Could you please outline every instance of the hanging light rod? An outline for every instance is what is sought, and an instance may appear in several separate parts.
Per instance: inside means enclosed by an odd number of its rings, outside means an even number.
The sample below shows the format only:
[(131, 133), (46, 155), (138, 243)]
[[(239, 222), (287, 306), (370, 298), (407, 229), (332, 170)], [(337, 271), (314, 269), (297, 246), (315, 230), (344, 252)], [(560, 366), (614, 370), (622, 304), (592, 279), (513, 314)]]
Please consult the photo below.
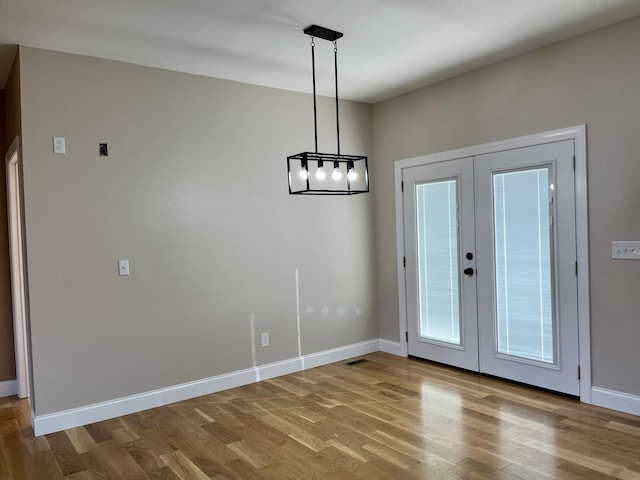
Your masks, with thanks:
[[(316, 25), (311, 25), (302, 31), (312, 37), (311, 44), (313, 95), (315, 151), (311, 152), (307, 151), (287, 157), (288, 181), (290, 194), (304, 195), (351, 195), (369, 192), (368, 167), (368, 160), (366, 156), (346, 155), (341, 153), (340, 142), (337, 57), (337, 40), (344, 36), (340, 32)], [(337, 154), (325, 153), (318, 153), (317, 103), (316, 95), (315, 55), (315, 37), (334, 43), (335, 93), (336, 124)], [(331, 170), (330, 177), (325, 170), (325, 161)]]

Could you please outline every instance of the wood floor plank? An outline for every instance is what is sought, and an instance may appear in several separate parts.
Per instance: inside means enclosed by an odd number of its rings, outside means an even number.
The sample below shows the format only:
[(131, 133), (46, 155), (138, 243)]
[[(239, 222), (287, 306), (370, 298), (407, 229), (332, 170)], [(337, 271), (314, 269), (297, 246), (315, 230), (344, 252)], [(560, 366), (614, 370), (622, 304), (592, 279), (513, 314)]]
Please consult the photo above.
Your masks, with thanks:
[(128, 455), (133, 459), (142, 470), (148, 474), (158, 470), (164, 466), (164, 462), (160, 459), (160, 455), (166, 454), (170, 452), (164, 451), (159, 454), (152, 449), (143, 439), (123, 445), (123, 447)]
[(172, 453), (164, 455), (160, 457), (173, 472), (182, 480), (209, 480), (209, 477), (195, 464), (185, 455), (180, 451), (176, 451)]
[(94, 442), (99, 443), (107, 441), (113, 438), (109, 431), (103, 423), (95, 423), (93, 424), (89, 424), (84, 427), (87, 432), (92, 438)]
[(64, 477), (65, 480), (100, 480), (100, 477), (97, 477), (92, 471), (88, 470), (84, 470)]
[(416, 480), (423, 478), (414, 473), (409, 469), (403, 468), (380, 458), (376, 457), (368, 462), (360, 465), (352, 470), (353, 472), (365, 479), (370, 480), (396, 480), (400, 479), (405, 480)]
[(37, 438), (29, 426), (30, 402), (12, 397), (0, 398), (0, 480), (416, 480), (420, 479), (453, 480), (521, 479), (526, 480), (640, 480), (640, 417), (582, 404), (573, 399), (423, 361), (378, 353), (359, 357), (367, 361), (350, 366), (341, 362)]
[(165, 466), (155, 471), (150, 473), (149, 476), (150, 480), (182, 480), (173, 471), (169, 466)]
[(113, 472), (114, 470), (123, 480), (149, 480), (149, 478), (139, 464), (130, 456), (123, 456), (110, 461)]
[(79, 427), (66, 430), (65, 432), (75, 449), (77, 453), (85, 453), (95, 448), (96, 443), (84, 427)]

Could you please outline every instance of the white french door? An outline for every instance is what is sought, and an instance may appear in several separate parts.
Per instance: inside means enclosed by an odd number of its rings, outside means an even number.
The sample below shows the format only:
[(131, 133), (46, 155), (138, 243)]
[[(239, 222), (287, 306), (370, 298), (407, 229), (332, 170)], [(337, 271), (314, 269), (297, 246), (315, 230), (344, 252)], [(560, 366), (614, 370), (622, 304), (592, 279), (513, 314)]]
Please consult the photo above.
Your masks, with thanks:
[(405, 276), (408, 326), (408, 354), (553, 390), (575, 395), (579, 393), (578, 366), (578, 340), (574, 177), (573, 172), (573, 140), (556, 142), (422, 165), (403, 169), (404, 199)]
[(478, 370), (478, 332), (475, 276), (464, 275), (463, 269), (475, 267), (474, 262), (466, 259), (466, 253), (475, 251), (474, 210), (473, 157), (409, 168), (403, 172), (405, 199), (406, 256), (407, 314), (410, 321), (408, 340), (409, 354), (472, 370)]

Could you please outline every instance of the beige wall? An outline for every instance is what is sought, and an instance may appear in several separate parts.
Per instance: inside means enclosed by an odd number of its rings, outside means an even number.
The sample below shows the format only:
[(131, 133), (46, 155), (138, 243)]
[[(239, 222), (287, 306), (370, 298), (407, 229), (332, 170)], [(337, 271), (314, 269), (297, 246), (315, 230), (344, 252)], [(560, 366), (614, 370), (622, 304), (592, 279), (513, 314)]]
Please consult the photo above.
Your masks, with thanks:
[(407, 158), (581, 124), (588, 125), (588, 152), (593, 385), (636, 395), (640, 395), (640, 350), (637, 345), (640, 338), (640, 297), (637, 292), (640, 262), (611, 260), (611, 240), (640, 240), (640, 62), (637, 55), (640, 42), (640, 17), (626, 22), (531, 52), (376, 105), (374, 109), (374, 177), (378, 279), (378, 297), (381, 337), (398, 341), (398, 312), (397, 279), (395, 263), (394, 161)]
[[(12, 380), (16, 378), (12, 311), (9, 263), (8, 230), (4, 226), (0, 231), (0, 381)], [(0, 107), (0, 145), (1, 157), (4, 163), (4, 157), (14, 138), (20, 134), (20, 99), (18, 62), (16, 58), (11, 71), (5, 89), (2, 93), (2, 103)], [(0, 168), (0, 225), (7, 226), (6, 191), (6, 173), (5, 168)]]
[[(20, 47), (23, 124), (24, 187), (36, 413), (40, 415), (252, 367), (250, 317), (255, 315), (256, 333), (270, 332), (271, 348), (257, 348), (258, 365), (297, 356), (295, 270), (299, 270), (303, 355), (379, 337), (375, 300), (372, 197), (303, 197), (287, 195), (285, 156), (312, 148), (313, 137), (311, 96), (115, 62)], [(343, 151), (368, 154), (371, 146), (371, 106), (347, 102), (341, 108)], [(320, 144), (323, 150), (333, 150), (334, 128), (331, 99), (320, 99)], [(66, 136), (67, 155), (52, 154), (52, 136)], [(131, 276), (118, 277), (117, 259), (129, 259)], [(109, 157), (98, 157), (98, 143), (109, 143)], [(314, 306), (315, 314), (304, 313), (306, 306)], [(321, 307), (329, 307), (330, 314), (319, 314)]]

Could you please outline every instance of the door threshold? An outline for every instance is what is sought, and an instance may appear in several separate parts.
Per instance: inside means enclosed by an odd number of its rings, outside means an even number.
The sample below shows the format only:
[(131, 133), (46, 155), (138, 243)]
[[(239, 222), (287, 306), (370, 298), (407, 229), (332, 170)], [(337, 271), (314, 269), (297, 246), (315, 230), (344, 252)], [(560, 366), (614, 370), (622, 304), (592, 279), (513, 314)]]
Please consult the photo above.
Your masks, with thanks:
[(485, 373), (446, 364), (446, 363), (439, 362), (411, 355), (408, 355), (407, 359), (419, 362), (424, 362), (456, 371), (458, 371), (494, 380), (508, 384), (519, 386), (538, 391), (555, 395), (574, 400), (580, 401), (580, 397), (577, 395), (573, 395), (525, 383)]

